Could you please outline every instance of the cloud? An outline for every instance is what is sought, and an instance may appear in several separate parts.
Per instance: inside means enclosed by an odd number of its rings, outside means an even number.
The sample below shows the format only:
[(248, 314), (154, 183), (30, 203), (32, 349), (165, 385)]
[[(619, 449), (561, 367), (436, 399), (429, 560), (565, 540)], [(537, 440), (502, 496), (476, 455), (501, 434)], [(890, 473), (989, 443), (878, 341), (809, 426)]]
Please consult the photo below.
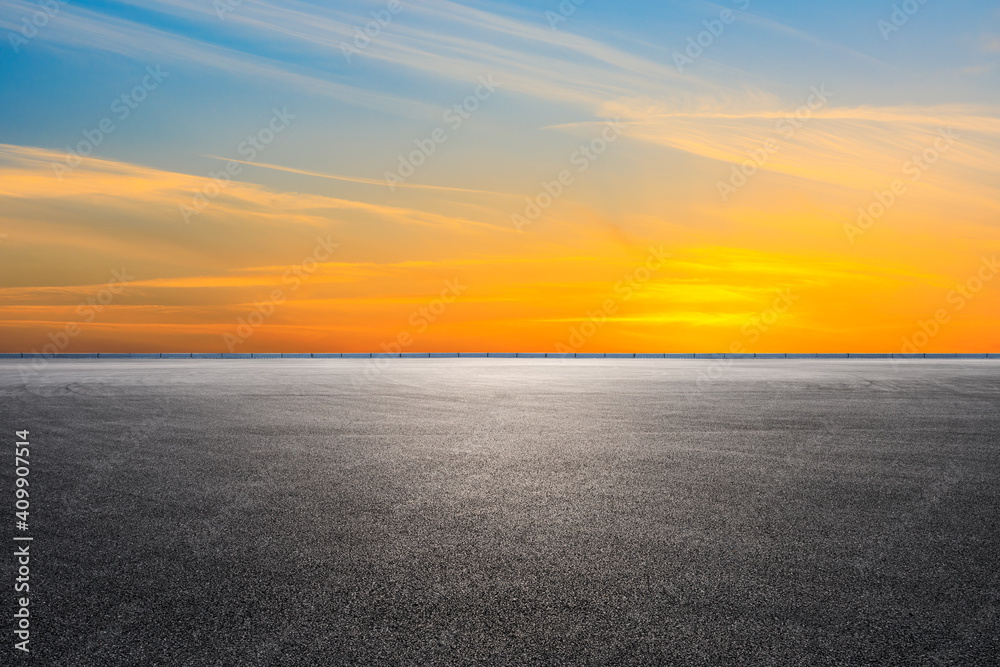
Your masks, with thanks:
[[(80, 166), (59, 178), (53, 167), (64, 163), (65, 154), (48, 149), (0, 144), (0, 198), (50, 200), (78, 199), (92, 201), (118, 202), (123, 206), (154, 208), (159, 216), (168, 211), (180, 221), (179, 206), (192, 204), (192, 198), (214, 184), (211, 178), (166, 171), (112, 160), (91, 157), (83, 158)], [(211, 217), (230, 215), (246, 218), (256, 216), (262, 220), (277, 216), (285, 224), (296, 219), (312, 226), (324, 226), (327, 213), (335, 211), (353, 211), (380, 216), (399, 224), (452, 228), (468, 226), (490, 229), (500, 233), (511, 233), (483, 223), (416, 209), (369, 202), (295, 192), (278, 192), (253, 183), (234, 180), (213, 199), (205, 210)], [(313, 174), (300, 170), (289, 170), (295, 173)]]
[[(940, 132), (952, 129), (967, 149), (951, 151), (934, 173), (954, 180), (953, 191), (966, 190), (970, 180), (988, 182), (1000, 149), (1000, 109), (979, 105), (944, 105), (933, 107), (838, 107), (832, 103), (813, 110), (789, 106), (779, 110), (777, 100), (767, 100), (754, 111), (751, 102), (729, 103), (723, 100), (689, 98), (682, 106), (646, 99), (639, 101), (617, 100), (606, 105), (605, 113), (614, 113), (629, 122), (625, 137), (668, 147), (726, 163), (741, 164), (750, 159), (756, 161), (756, 169), (803, 178), (840, 187), (865, 191), (899, 177), (904, 161), (934, 147)], [(777, 149), (765, 159), (753, 158), (772, 140)]]
[[(356, 58), (396, 71), (409, 71), (430, 80), (473, 83), (482, 75), (494, 73), (505, 90), (542, 100), (572, 104), (594, 113), (605, 101), (644, 90), (685, 90), (692, 93), (716, 90), (717, 86), (699, 78), (680, 74), (673, 66), (634, 55), (595, 40), (443, 0), (430, 0), (419, 4), (406, 4), (404, 10), (414, 21), (397, 20), (384, 28)], [(377, 78), (366, 80), (365, 87), (343, 83), (351, 67), (344, 60), (341, 44), (352, 44), (356, 27), (372, 20), (367, 14), (353, 14), (292, 2), (284, 2), (280, 8), (261, 3), (245, 3), (220, 22), (211, 4), (177, 0), (133, 3), (203, 22), (203, 39), (196, 39), (69, 4), (39, 39), (49, 42), (120, 54), (144, 62), (187, 63), (245, 77), (260, 78), (352, 104), (399, 113), (430, 114), (435, 106), (414, 97), (402, 98)], [(311, 54), (299, 64), (214, 44), (212, 40), (227, 44), (250, 34), (258, 36), (257, 42), (278, 53), (288, 49)], [(12, 6), (27, 11), (32, 6), (22, 0), (13, 0)]]
[[(309, 176), (333, 180), (377, 186), (383, 188), (388, 188), (388, 182), (384, 180), (336, 175), (258, 162), (251, 162), (215, 156), (206, 156), (214, 159), (221, 160), (289, 173)], [(457, 192), (479, 194), (495, 195), (503, 197), (518, 197), (512, 194), (481, 190), (444, 186), (396, 182), (394, 187), (439, 191)]]
[[(724, 162), (739, 163), (769, 139), (783, 140), (774, 126), (805, 100), (788, 99), (758, 87), (724, 84), (677, 72), (674, 67), (625, 52), (592, 39), (445, 0), (404, 5), (407, 20), (395, 19), (358, 56), (394, 69), (411, 70), (430, 78), (471, 82), (486, 72), (495, 73), (507, 91), (555, 102), (571, 103), (595, 118), (621, 117), (631, 121), (628, 137)], [(991, 147), (1000, 135), (998, 109), (983, 107), (906, 107), (838, 106), (836, 99), (813, 114), (808, 126), (782, 145), (782, 151), (760, 169), (863, 191), (898, 172), (899, 157), (907, 150), (921, 150), (937, 129), (950, 127), (983, 135)], [(254, 31), (272, 41), (290, 41), (325, 58), (341, 59), (340, 44), (352, 38), (354, 28), (371, 19), (365, 14), (286, 1), (280, 8), (258, 3), (246, 3), (227, 15), (223, 28)], [(210, 65), (279, 78), (290, 66), (113, 20), (115, 32), (136, 35), (115, 41), (100, 33), (100, 42), (156, 49)], [(287, 80), (363, 104), (420, 105), (420, 100), (399, 101), (386, 91), (366, 90), (363, 94), (351, 87), (295, 73)], [(759, 29), (782, 34), (869, 64), (877, 60), (770, 20), (749, 15), (744, 18)], [(166, 12), (220, 24), (210, 5), (190, 0), (143, 2)], [(265, 168), (375, 186), (375, 180), (269, 165)], [(103, 29), (95, 15), (73, 28), (74, 37)], [(983, 168), (956, 153), (969, 169)], [(412, 186), (416, 188), (442, 188), (448, 185)]]
[[(414, 99), (401, 97), (390, 92), (350, 85), (319, 76), (317, 72), (307, 73), (303, 67), (162, 30), (136, 22), (65, 3), (60, 12), (36, 38), (41, 42), (122, 55), (140, 62), (162, 64), (173, 63), (202, 68), (208, 68), (228, 74), (255, 80), (265, 79), (274, 84), (291, 87), (317, 95), (330, 97), (349, 104), (397, 113), (404, 109), (414, 113), (428, 114), (433, 109)], [(31, 15), (38, 7), (22, 0), (13, 0), (5, 8), (12, 13)], [(212, 21), (219, 22), (212, 9)], [(17, 28), (15, 24), (5, 24), (10, 28)], [(212, 3), (205, 3), (206, 8), (211, 9)]]

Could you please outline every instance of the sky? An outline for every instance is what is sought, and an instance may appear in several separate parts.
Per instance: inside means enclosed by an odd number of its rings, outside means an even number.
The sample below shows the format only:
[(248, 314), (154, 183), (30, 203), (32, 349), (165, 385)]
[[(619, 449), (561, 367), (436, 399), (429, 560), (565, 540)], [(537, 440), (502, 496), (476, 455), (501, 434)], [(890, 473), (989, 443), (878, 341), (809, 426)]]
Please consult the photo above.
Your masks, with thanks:
[(776, 0), (613, 2), (590, 0), (522, 2), (259, 2), (252, 0), (139, 0), (115, 2), (0, 1), (0, 352), (1000, 352), (1000, 5), (993, 1), (875, 0), (811, 3)]

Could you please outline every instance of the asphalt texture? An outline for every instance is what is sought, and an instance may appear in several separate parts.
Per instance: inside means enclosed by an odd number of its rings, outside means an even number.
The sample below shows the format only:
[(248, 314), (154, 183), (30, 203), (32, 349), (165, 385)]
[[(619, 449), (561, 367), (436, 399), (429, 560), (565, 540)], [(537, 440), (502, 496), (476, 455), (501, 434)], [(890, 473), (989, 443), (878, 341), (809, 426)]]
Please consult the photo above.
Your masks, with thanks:
[[(0, 430), (11, 449), (15, 430), (29, 429), (31, 442), (32, 654), (15, 653), (7, 612), (0, 663), (72, 666), (153, 665), (995, 665), (1000, 654), (1000, 361), (751, 361), (426, 359), (343, 360), (0, 362)], [(13, 514), (13, 456), (4, 455), (0, 486)], [(0, 558), (6, 609), (13, 609), (13, 558)]]

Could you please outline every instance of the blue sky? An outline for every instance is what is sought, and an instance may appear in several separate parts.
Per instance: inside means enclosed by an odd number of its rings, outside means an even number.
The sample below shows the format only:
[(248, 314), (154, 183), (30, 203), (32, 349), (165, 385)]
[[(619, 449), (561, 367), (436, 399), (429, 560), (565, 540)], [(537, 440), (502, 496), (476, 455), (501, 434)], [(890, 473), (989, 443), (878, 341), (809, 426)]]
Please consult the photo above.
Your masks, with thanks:
[[(927, 2), (900, 31), (883, 41), (876, 21), (892, 16), (893, 3), (869, 2), (807, 3), (740, 0), (734, 3), (680, 2), (632, 3), (584, 2), (552, 32), (544, 13), (560, 11), (556, 2), (463, 3), (481, 13), (456, 20), (446, 19), (457, 5), (441, 2), (403, 3), (404, 9), (364, 53), (348, 64), (335, 46), (372, 11), (385, 10), (385, 3), (275, 3), (301, 13), (266, 23), (270, 11), (248, 0), (218, 18), (210, 2), (75, 2), (62, 5), (59, 14), (16, 54), (7, 43), (0, 69), (4, 105), (0, 111), (0, 141), (58, 148), (105, 115), (109, 101), (130, 87), (148, 64), (160, 64), (171, 73), (169, 91), (154, 96), (104, 148), (101, 154), (132, 160), (155, 149), (164, 166), (177, 167), (190, 147), (210, 145), (218, 153), (227, 147), (219, 126), (253, 126), (272, 104), (293, 104), (305, 120), (323, 117), (330, 141), (357, 156), (357, 124), (387, 125), (407, 137), (452, 96), (460, 96), (477, 71), (473, 65), (435, 71), (435, 62), (454, 64), (465, 45), (434, 43), (442, 35), (520, 51), (528, 67), (532, 54), (545, 54), (570, 66), (594, 65), (610, 83), (622, 68), (588, 58), (584, 52), (517, 35), (518, 28), (533, 27), (568, 37), (579, 36), (671, 69), (672, 57), (725, 8), (748, 7), (687, 72), (732, 89), (755, 86), (793, 99), (796, 91), (823, 81), (840, 92), (839, 104), (997, 103), (1000, 88), (994, 84), (999, 53), (987, 47), (1000, 35), (1000, 11), (993, 2)], [(495, 111), (503, 123), (544, 124), (593, 119), (593, 110), (537, 94), (530, 104)], [(0, 11), (3, 28), (9, 30), (36, 10), (32, 2), (3, 2)], [(312, 15), (348, 33), (340, 35), (309, 21)], [(512, 30), (491, 26), (491, 17), (512, 21)], [(309, 84), (323, 82), (343, 87), (341, 94)], [(422, 55), (407, 63), (406, 49), (419, 49)], [(696, 81), (681, 84), (688, 90), (705, 89)], [(304, 77), (297, 82), (283, 78), (284, 73)], [(337, 133), (335, 120), (352, 130)], [(225, 60), (245, 60), (238, 69)], [(490, 58), (482, 58), (482, 71), (489, 69)]]

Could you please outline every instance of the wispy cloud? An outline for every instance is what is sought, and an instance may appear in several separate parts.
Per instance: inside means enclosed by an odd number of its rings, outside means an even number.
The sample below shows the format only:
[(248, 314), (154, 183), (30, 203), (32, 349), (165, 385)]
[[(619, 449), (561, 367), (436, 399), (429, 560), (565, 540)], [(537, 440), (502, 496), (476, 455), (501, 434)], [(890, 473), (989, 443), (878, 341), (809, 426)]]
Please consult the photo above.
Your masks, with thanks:
[[(377, 186), (388, 189), (388, 185), (386, 180), (336, 175), (258, 162), (251, 162), (216, 156), (206, 156), (216, 160), (229, 161), (277, 171), (346, 182)], [(392, 186), (420, 190), (456, 192), (493, 195), (504, 197), (518, 197), (512, 194), (482, 190), (424, 184), (402, 183), (397, 182)]]

